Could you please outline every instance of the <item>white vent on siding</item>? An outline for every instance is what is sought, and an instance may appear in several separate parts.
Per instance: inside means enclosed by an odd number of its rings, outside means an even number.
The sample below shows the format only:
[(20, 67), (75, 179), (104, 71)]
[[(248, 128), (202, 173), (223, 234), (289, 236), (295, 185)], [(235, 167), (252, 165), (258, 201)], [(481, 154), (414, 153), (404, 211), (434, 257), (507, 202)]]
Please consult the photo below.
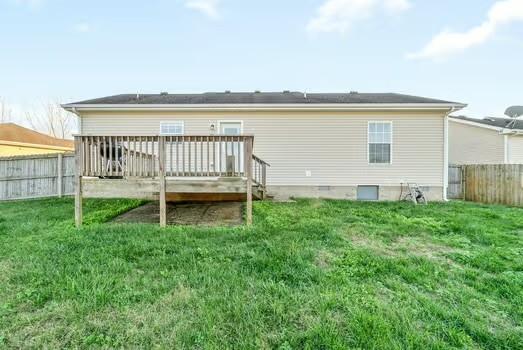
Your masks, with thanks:
[(358, 200), (369, 201), (374, 201), (379, 199), (379, 186), (375, 185), (359, 185), (357, 189), (357, 198)]

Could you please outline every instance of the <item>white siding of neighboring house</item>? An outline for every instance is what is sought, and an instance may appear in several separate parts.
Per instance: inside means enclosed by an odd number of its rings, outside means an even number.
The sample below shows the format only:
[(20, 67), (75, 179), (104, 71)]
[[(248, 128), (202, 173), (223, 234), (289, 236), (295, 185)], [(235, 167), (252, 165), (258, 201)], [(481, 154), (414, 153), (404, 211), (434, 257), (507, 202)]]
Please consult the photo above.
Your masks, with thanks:
[(505, 156), (504, 136), (500, 134), (497, 130), (489, 129), (479, 126), (465, 124), (455, 121), (449, 117), (449, 164), (504, 164)]
[[(430, 186), (443, 186), (444, 150), (444, 114), (433, 112), (290, 112), (177, 112), (153, 111), (149, 112), (82, 112), (82, 135), (158, 135), (161, 121), (184, 120), (186, 135), (206, 135), (210, 133), (209, 124), (221, 120), (243, 120), (243, 133), (255, 135), (254, 153), (272, 165), (268, 170), (268, 186), (333, 186), (382, 185), (399, 186), (401, 181), (408, 181)], [(392, 165), (380, 165), (368, 164), (367, 153), (367, 131), (368, 121), (393, 121)], [(306, 177), (306, 171), (311, 171), (312, 177)]]
[(509, 162), (513, 164), (523, 164), (523, 135), (510, 135), (512, 136), (508, 136), (508, 150)]

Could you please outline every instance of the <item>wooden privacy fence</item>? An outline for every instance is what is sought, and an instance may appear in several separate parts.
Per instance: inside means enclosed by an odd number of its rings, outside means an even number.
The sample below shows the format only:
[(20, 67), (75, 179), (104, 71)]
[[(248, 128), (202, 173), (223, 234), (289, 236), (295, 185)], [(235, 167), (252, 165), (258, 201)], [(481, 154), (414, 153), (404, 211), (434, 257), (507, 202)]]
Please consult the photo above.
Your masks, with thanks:
[[(516, 206), (523, 206), (523, 164), (513, 164), (485, 165), (453, 165), (449, 167), (449, 198), (462, 198), (469, 201), (491, 204), (502, 204)], [(458, 177), (462, 177), (461, 182), (461, 194), (451, 188), (451, 186), (457, 186)], [(451, 181), (456, 181), (456, 184), (451, 185)], [(455, 196), (451, 197), (451, 192)]]
[(515, 206), (523, 206), (523, 164), (518, 164), (512, 165), (509, 164), (505, 165), (465, 165), (463, 171), (465, 180), (464, 193), (464, 199), (471, 201), (485, 203), (512, 205)]
[(463, 170), (462, 166), (458, 165), (449, 165), (448, 174), (448, 188), (447, 195), (449, 199), (463, 199), (463, 181), (464, 183), (463, 174)]
[(48, 155), (36, 155), (26, 156), (4, 157), (0, 158), (0, 200), (10, 200), (36, 198), (69, 195), (74, 193), (74, 176), (75, 166), (74, 154), (50, 154)]

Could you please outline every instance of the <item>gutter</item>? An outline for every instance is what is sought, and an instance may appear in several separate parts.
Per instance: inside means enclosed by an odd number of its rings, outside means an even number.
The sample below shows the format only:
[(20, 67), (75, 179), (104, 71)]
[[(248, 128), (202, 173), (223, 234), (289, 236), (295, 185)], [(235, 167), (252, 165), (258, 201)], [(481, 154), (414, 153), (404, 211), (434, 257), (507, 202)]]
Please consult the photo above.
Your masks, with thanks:
[(523, 130), (517, 129), (519, 130), (507, 129), (501, 129), (500, 132), (501, 135), (523, 135)]
[(455, 108), (460, 109), (467, 106), (463, 104), (443, 104), (437, 103), (433, 104), (421, 103), (414, 104), (400, 103), (392, 104), (197, 104), (181, 104), (177, 105), (169, 104), (63, 104), (62, 107), (68, 111), (78, 114), (78, 112), (85, 111), (107, 110), (116, 111), (127, 111), (131, 110), (140, 111), (163, 110), (168, 111), (229, 111), (233, 110), (246, 111), (269, 110), (273, 111), (282, 110), (302, 111), (319, 110), (345, 111), (348, 110), (404, 110), (408, 109), (425, 110), (446, 110), (450, 108)]
[(450, 116), (450, 121), (462, 124), (467, 125), (473, 126), (490, 130), (497, 131), (499, 134), (504, 135), (506, 134), (511, 135), (516, 135), (523, 134), (523, 129), (512, 129), (485, 124), (474, 121), (468, 120), (464, 120), (451, 117)]

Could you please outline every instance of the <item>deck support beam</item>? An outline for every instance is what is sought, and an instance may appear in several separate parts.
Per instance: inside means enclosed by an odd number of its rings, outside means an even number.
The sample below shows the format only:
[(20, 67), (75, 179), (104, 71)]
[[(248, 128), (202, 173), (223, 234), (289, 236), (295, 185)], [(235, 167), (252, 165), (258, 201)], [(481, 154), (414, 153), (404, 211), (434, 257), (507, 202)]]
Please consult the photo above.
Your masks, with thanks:
[(160, 226), (165, 228), (167, 224), (166, 191), (165, 166), (166, 161), (165, 153), (166, 155), (165, 148), (165, 136), (160, 136), (158, 144), (159, 146), (159, 163), (158, 161), (159, 167), (159, 192), (160, 222)]
[(253, 205), (252, 200), (252, 187), (253, 183), (252, 178), (252, 169), (253, 147), (253, 138), (245, 138), (245, 165), (246, 187), (246, 221), (247, 225), (252, 225), (253, 220), (252, 213), (252, 209)]
[(83, 170), (82, 145), (80, 137), (75, 136), (75, 196), (75, 224), (77, 228), (81, 228), (83, 219), (82, 206), (82, 178)]

